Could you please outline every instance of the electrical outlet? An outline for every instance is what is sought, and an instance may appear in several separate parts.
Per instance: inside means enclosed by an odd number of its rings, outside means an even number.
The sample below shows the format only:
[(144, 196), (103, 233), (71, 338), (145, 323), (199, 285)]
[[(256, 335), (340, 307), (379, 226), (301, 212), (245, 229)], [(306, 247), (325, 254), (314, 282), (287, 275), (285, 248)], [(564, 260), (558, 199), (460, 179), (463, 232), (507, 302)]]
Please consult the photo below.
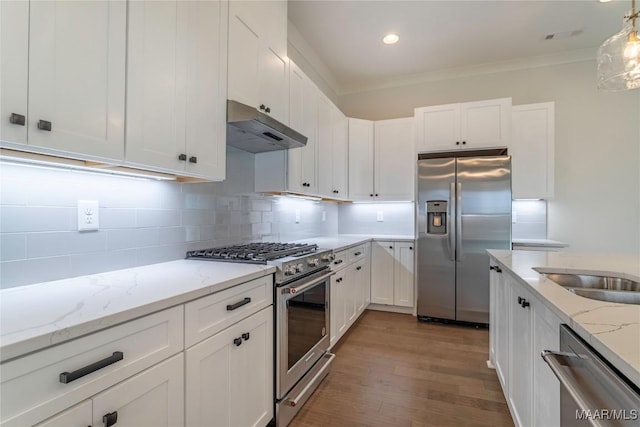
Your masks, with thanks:
[(78, 231), (94, 231), (99, 229), (99, 204), (97, 200), (78, 200), (77, 209), (78, 227)]
[(512, 222), (513, 224), (517, 223), (517, 213), (516, 211), (512, 211)]
[(296, 223), (300, 223), (300, 221), (301, 213), (299, 209), (296, 209), (295, 212), (295, 221)]
[(384, 216), (383, 211), (377, 211), (377, 222), (383, 222), (384, 220)]

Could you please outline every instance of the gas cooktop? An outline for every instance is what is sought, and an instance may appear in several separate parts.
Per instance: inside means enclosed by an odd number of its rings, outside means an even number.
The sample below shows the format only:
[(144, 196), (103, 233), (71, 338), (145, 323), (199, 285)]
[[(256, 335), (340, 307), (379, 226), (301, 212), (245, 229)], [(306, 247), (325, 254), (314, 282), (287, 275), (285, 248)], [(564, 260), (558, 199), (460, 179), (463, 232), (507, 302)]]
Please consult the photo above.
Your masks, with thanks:
[(264, 264), (270, 261), (286, 257), (292, 257), (301, 256), (313, 253), (318, 250), (318, 246), (314, 244), (260, 242), (240, 245), (225, 246), (187, 252), (186, 259), (203, 259), (221, 261), (232, 261), (249, 263)]

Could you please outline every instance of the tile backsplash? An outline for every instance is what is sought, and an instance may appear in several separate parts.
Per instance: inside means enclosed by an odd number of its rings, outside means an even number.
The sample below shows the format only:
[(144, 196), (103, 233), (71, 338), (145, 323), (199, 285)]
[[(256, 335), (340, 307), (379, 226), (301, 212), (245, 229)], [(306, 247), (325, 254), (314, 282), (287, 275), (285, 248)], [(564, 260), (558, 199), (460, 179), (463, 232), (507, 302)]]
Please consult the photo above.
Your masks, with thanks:
[(396, 203), (356, 203), (339, 205), (339, 232), (343, 234), (399, 235), (414, 235), (414, 202), (400, 202)]
[(512, 239), (547, 239), (547, 204), (545, 200), (514, 200), (512, 203)]
[[(0, 287), (5, 288), (185, 258), (186, 250), (258, 240), (293, 240), (338, 233), (338, 207), (333, 203), (265, 196), (253, 193), (252, 154), (229, 151), (228, 180), (222, 183), (199, 183), (183, 184), (56, 169), (41, 168), (4, 163), (0, 164)], [(77, 200), (99, 201), (99, 231), (77, 232)]]

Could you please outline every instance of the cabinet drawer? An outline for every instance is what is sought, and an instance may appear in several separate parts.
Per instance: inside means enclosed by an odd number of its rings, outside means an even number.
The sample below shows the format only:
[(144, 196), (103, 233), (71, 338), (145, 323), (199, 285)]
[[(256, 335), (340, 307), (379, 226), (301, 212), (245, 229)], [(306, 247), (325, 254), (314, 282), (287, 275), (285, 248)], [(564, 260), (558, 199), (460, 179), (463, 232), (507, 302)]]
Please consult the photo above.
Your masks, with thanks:
[[(4, 363), (0, 366), (2, 426), (17, 426), (32, 425), (65, 409), (183, 350), (183, 307), (179, 306), (107, 329)], [(95, 370), (87, 368), (101, 360), (105, 366), (101, 368), (94, 366)], [(63, 373), (67, 373), (67, 383), (61, 382)], [(122, 352), (122, 360), (118, 360), (117, 352)], [(77, 372), (83, 368), (91, 372)]]
[(360, 245), (347, 249), (347, 250), (349, 258), (347, 263), (349, 264), (364, 259), (366, 254), (365, 249), (365, 245)]
[(345, 267), (349, 264), (349, 250), (347, 249), (348, 250), (343, 250), (338, 252), (334, 252), (335, 258), (331, 266), (332, 270), (336, 271), (341, 269)]
[(185, 346), (189, 347), (202, 340), (213, 335), (231, 325), (273, 303), (273, 277), (269, 275), (225, 290), (191, 302), (185, 305)]

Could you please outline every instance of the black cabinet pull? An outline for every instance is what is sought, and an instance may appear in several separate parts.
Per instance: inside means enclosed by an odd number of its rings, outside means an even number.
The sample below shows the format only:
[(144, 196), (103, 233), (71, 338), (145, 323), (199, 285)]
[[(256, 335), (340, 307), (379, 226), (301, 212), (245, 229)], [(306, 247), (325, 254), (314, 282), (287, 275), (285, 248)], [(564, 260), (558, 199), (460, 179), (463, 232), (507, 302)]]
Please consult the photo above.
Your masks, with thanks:
[(50, 121), (40, 120), (39, 121), (37, 125), (37, 128), (41, 130), (47, 131), (51, 131), (52, 129), (52, 124)]
[(389, 246), (389, 249), (393, 249), (393, 246)]
[(104, 359), (72, 372), (64, 372), (59, 374), (59, 381), (64, 384), (69, 383), (89, 374), (99, 370), (117, 362), (123, 359), (123, 352), (115, 351), (112, 355)]
[(267, 107), (263, 104), (262, 103), (259, 107), (260, 110), (264, 111), (266, 108)]
[(517, 300), (518, 304), (522, 304), (523, 298), (519, 296), (518, 296)]
[(182, 161), (186, 161), (187, 159), (187, 158), (186, 154), (179, 154), (178, 156), (178, 160)]
[(248, 341), (250, 338), (250, 334), (248, 331), (247, 333), (243, 333), (242, 335), (242, 339), (246, 341)]
[(238, 337), (233, 340), (233, 344), (237, 347), (241, 345), (243, 341), (242, 338), (243, 337)]
[(465, 145), (466, 145), (466, 141), (462, 141), (462, 144)]
[(251, 298), (249, 297), (247, 297), (242, 300), (233, 304), (227, 305), (226, 307), (227, 311), (232, 311), (251, 302)]
[(530, 306), (530, 304), (527, 300), (523, 298), (521, 303), (521, 307), (524, 308), (526, 308)]
[(362, 254), (361, 252), (356, 252), (355, 251), (354, 256), (358, 256)]
[(197, 158), (196, 156), (192, 156), (189, 158), (189, 162), (192, 163), (196, 164), (197, 162)]
[(117, 422), (118, 415), (117, 411), (114, 411), (114, 412), (104, 415), (103, 418), (104, 427), (110, 427), (116, 424)]
[(456, 145), (460, 145), (460, 142), (458, 141), (456, 141)]
[(356, 269), (357, 271), (358, 269), (358, 271), (362, 269), (362, 266), (358, 266)]
[(370, 197), (373, 197), (375, 195), (372, 193), (371, 192)]
[(500, 273), (503, 271), (499, 268), (501, 267), (495, 266), (490, 266), (489, 269), (492, 270), (497, 271), (495, 272)]
[(334, 264), (337, 265), (342, 263), (344, 261), (341, 259), (334, 261)]
[(265, 112), (270, 113), (271, 111), (270, 107), (267, 107), (265, 110)]
[(413, 250), (413, 247), (411, 246), (410, 245), (409, 250)]
[(378, 194), (376, 192), (375, 197), (378, 197)]
[(10, 123), (22, 126), (25, 126), (26, 120), (25, 116), (20, 114), (15, 113), (11, 113), (10, 120), (9, 118)]

